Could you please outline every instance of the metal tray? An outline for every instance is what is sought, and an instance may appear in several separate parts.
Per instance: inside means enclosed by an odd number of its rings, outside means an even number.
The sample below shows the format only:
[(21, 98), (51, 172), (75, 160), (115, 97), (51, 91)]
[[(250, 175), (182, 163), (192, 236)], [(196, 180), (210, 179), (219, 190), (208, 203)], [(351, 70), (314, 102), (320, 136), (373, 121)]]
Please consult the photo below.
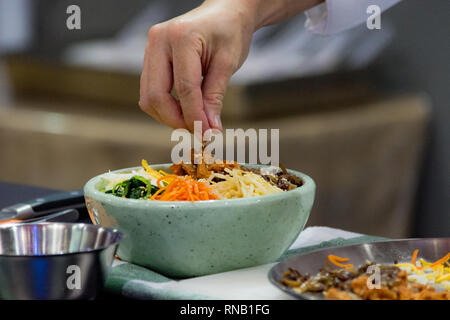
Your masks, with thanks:
[(450, 238), (427, 238), (425, 239), (406, 239), (385, 241), (325, 249), (302, 255), (295, 256), (287, 259), (277, 264), (270, 270), (268, 275), (270, 282), (281, 290), (299, 299), (316, 300), (322, 300), (326, 298), (321, 294), (316, 294), (308, 293), (300, 294), (295, 292), (290, 288), (280, 283), (283, 273), (289, 268), (295, 269), (302, 273), (316, 274), (320, 269), (324, 267), (328, 255), (331, 254), (348, 258), (355, 267), (364, 264), (367, 260), (382, 264), (391, 264), (395, 262), (403, 262), (410, 261), (413, 253), (415, 249), (419, 249), (418, 258), (422, 258), (428, 261), (434, 261), (441, 258), (450, 251)]

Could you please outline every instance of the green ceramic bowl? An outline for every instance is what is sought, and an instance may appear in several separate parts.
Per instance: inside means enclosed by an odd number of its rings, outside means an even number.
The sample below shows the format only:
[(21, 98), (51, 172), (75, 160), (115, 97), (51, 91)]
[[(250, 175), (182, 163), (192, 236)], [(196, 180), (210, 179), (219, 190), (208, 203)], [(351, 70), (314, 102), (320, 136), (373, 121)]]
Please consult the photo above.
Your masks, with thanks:
[[(310, 177), (302, 173), (290, 170), (292, 174), (299, 176), (305, 182), (302, 186), (293, 190), (277, 194), (249, 198), (192, 202), (175, 201), (171, 202), (125, 199), (101, 192), (106, 182), (102, 175), (92, 178), (84, 187), (85, 196), (88, 210), (92, 220), (96, 224), (119, 229), (124, 235), (116, 253), (123, 260), (150, 268), (162, 274), (174, 277), (191, 277), (221, 272), (273, 262), (284, 253), (303, 229), (313, 204), (315, 191), (315, 183)], [(169, 171), (169, 164), (151, 166), (154, 168)], [(114, 172), (128, 172), (134, 168), (128, 168)]]

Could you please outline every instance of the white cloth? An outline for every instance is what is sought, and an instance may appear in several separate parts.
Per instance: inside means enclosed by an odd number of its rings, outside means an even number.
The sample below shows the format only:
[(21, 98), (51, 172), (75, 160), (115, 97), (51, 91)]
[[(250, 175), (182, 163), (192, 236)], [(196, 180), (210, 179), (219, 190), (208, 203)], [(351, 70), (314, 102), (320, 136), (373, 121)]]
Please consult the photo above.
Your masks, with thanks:
[(367, 8), (371, 5), (378, 5), (382, 11), (386, 10), (401, 1), (399, 0), (325, 0), (325, 2), (317, 6), (310, 9), (305, 12), (307, 18), (305, 26), (311, 32), (324, 35), (328, 35), (337, 33), (356, 26), (366, 21), (370, 14), (367, 13)]

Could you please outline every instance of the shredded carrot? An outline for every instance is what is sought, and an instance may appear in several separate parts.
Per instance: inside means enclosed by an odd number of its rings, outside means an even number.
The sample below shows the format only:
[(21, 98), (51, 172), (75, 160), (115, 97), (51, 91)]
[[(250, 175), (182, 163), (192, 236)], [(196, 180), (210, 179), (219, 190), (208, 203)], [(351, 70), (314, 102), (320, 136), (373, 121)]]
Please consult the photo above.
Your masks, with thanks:
[(430, 267), (433, 267), (444, 263), (448, 260), (450, 259), (450, 252), (448, 253), (442, 258), (431, 264)]
[(347, 268), (345, 269), (349, 270), (354, 268), (353, 264), (343, 264), (339, 262), (346, 262), (350, 260), (348, 258), (344, 258), (333, 255), (329, 255), (328, 258), (329, 261), (335, 265), (342, 268)]
[(149, 199), (153, 200), (168, 201), (191, 201), (210, 200), (214, 200), (219, 199), (217, 195), (211, 192), (210, 188), (208, 187), (206, 183), (192, 179), (190, 176), (183, 177), (175, 176), (171, 176), (171, 180), (164, 188), (161, 184), (161, 181), (169, 176), (165, 176), (157, 180), (157, 185), (161, 188)]
[(15, 223), (23, 222), (22, 220), (12, 219), (6, 219), (8, 220), (4, 220), (0, 221), (0, 224)]
[(413, 253), (412, 259), (411, 260), (411, 264), (415, 266), (416, 266), (416, 261), (419, 250), (417, 248)]
[(350, 260), (348, 258), (344, 258), (337, 256), (333, 255), (329, 255), (329, 258), (333, 259), (333, 260), (341, 262), (346, 262)]

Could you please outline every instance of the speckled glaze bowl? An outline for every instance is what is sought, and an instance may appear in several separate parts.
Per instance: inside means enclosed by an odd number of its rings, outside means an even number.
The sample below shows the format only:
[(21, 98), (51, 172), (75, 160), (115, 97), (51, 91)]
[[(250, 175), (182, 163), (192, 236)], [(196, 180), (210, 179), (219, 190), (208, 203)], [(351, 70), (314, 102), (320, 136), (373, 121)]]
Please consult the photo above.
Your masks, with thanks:
[[(197, 276), (221, 272), (273, 262), (290, 246), (304, 227), (313, 204), (315, 191), (315, 183), (310, 177), (302, 173), (289, 170), (303, 180), (304, 184), (300, 187), (293, 190), (277, 194), (250, 198), (194, 202), (176, 201), (172, 202), (125, 199), (101, 192), (107, 182), (102, 174), (93, 178), (85, 185), (84, 189), (87, 207), (92, 220), (96, 224), (119, 229), (124, 235), (116, 253), (123, 260), (150, 268), (155, 271), (168, 276), (181, 278)], [(169, 171), (169, 164), (151, 165), (154, 169)], [(114, 172), (128, 172), (134, 168), (128, 168)]]

